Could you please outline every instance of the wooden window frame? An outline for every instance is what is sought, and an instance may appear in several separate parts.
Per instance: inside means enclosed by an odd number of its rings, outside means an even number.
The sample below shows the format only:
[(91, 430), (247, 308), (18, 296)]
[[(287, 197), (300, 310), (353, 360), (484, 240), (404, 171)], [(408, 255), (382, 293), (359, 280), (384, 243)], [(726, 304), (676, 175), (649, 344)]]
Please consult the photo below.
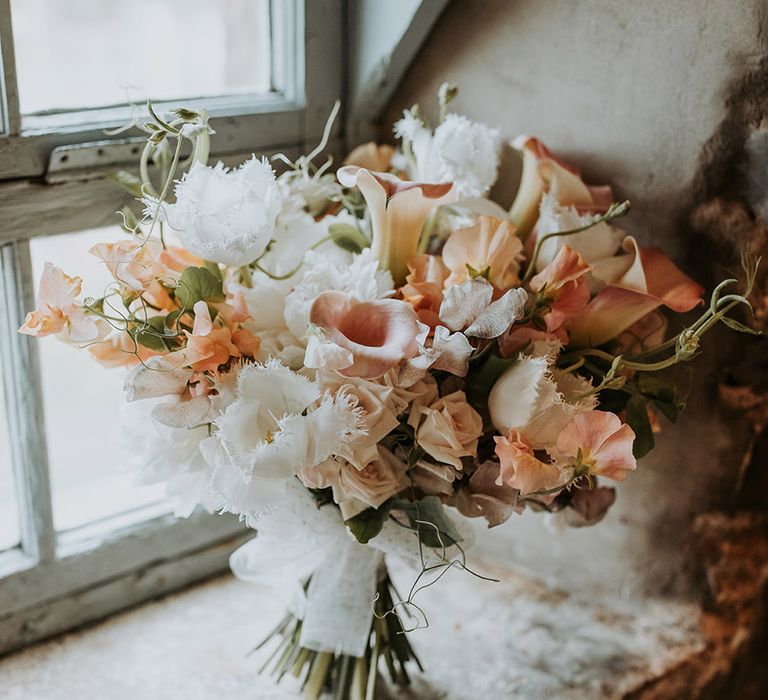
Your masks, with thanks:
[[(24, 117), (20, 114), (15, 72), (10, 0), (0, 0), (0, 46), (3, 70), (0, 85), (0, 349), (21, 535), (21, 546), (0, 552), (0, 654), (186, 585), (224, 569), (233, 548), (251, 536), (235, 518), (197, 512), (185, 520), (168, 515), (166, 506), (148, 506), (61, 534), (54, 531), (38, 354), (34, 339), (16, 333), (26, 311), (34, 306), (34, 284), (29, 247), (29, 239), (114, 224), (116, 211), (131, 200), (107, 178), (119, 165), (135, 163), (140, 131), (109, 138), (103, 130), (124, 124), (130, 112), (120, 107)], [(265, 96), (242, 96), (182, 101), (187, 105), (207, 107), (215, 132), (210, 157), (236, 163), (253, 153), (300, 153), (317, 144), (335, 100), (342, 97), (344, 0), (271, 0), (273, 23), (273, 60), (274, 92)], [(332, 147), (339, 138), (340, 126), (335, 125)], [(158, 103), (161, 110), (172, 103)]]

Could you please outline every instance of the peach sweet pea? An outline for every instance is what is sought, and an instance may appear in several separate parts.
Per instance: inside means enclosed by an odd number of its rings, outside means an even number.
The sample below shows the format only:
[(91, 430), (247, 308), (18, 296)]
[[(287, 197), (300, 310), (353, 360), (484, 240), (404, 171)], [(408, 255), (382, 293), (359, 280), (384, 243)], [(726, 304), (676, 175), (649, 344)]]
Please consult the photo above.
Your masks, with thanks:
[(623, 273), (608, 282), (597, 294), (584, 311), (575, 321), (570, 330), (571, 344), (578, 347), (598, 346), (616, 337), (639, 320), (662, 305), (680, 313), (689, 311), (702, 302), (703, 288), (685, 274), (657, 248), (640, 248), (633, 237), (627, 237), (624, 242), (625, 257)]
[(544, 317), (547, 333), (554, 333), (568, 326), (570, 320), (582, 313), (588, 304), (590, 296), (585, 274), (591, 270), (591, 266), (584, 261), (580, 254), (565, 245), (560, 250), (554, 260), (543, 270), (532, 278), (530, 282), (531, 290), (549, 299), (551, 304), (549, 310)]
[(500, 472), (496, 482), (498, 486), (505, 485), (519, 490), (521, 497), (535, 492), (548, 491), (563, 483), (561, 472), (557, 465), (539, 460), (535, 455), (530, 445), (524, 441), (518, 432), (513, 430), (508, 437), (500, 436), (495, 436), (494, 440), (496, 444), (495, 451), (500, 461)]
[(395, 299), (380, 299), (362, 303), (347, 293), (336, 291), (328, 291), (319, 295), (314, 301), (310, 311), (310, 322), (325, 333), (325, 341), (318, 341), (314, 335), (309, 339), (315, 341), (312, 352), (308, 349), (305, 365), (309, 367), (335, 369), (344, 376), (370, 378), (380, 377), (403, 360), (413, 357), (419, 352), (417, 337), (420, 331), (416, 314), (409, 304)]
[(451, 183), (429, 184), (414, 182), (405, 182), (390, 174), (372, 171), (355, 166), (345, 166), (336, 171), (339, 182), (346, 187), (358, 186), (365, 199), (370, 213), (373, 236), (371, 247), (375, 258), (379, 261), (379, 267), (390, 271), (396, 286), (403, 286), (408, 272), (407, 261), (417, 254), (422, 229), (428, 217), (437, 207), (457, 201), (458, 196)]
[(573, 206), (583, 212), (604, 212), (612, 203), (612, 192), (609, 186), (587, 186), (582, 180), (578, 171), (571, 166), (556, 158), (541, 141), (532, 137), (520, 136), (511, 145), (522, 152), (523, 168), (519, 189), (510, 211), (510, 216), (520, 235), (525, 237), (534, 227), (539, 215), (539, 205), (544, 194), (550, 192), (561, 206)]
[(406, 284), (400, 289), (400, 293), (404, 300), (412, 306), (421, 322), (433, 328), (440, 323), (439, 313), (443, 298), (443, 286), (449, 272), (438, 255), (417, 255), (408, 260), (409, 274), (406, 278)]
[(167, 268), (160, 261), (162, 246), (159, 241), (151, 239), (142, 242), (131, 240), (124, 240), (113, 243), (100, 243), (93, 246), (89, 252), (104, 262), (111, 275), (122, 287), (137, 292), (142, 292), (154, 281), (166, 274)]
[(69, 276), (50, 262), (46, 262), (40, 282), (38, 294), (38, 310), (27, 313), (24, 324), (19, 328), (19, 333), (41, 337), (56, 334), (64, 341), (85, 343), (99, 339), (102, 329), (99, 324), (93, 317), (86, 315), (77, 303), (77, 298), (82, 292), (82, 278)]
[(557, 452), (564, 458), (576, 464), (576, 468), (592, 475), (597, 475), (623, 482), (627, 471), (636, 469), (636, 461), (632, 451), (635, 434), (629, 425), (623, 424), (616, 414), (597, 410), (577, 414), (562, 430), (556, 441)]
[(514, 227), (509, 224), (494, 217), (481, 216), (477, 225), (453, 232), (446, 242), (442, 252), (443, 263), (452, 271), (445, 284), (449, 286), (460, 284), (470, 278), (469, 267), (486, 278), (498, 291), (505, 291), (518, 283), (519, 261), (522, 251), (522, 243), (515, 233)]

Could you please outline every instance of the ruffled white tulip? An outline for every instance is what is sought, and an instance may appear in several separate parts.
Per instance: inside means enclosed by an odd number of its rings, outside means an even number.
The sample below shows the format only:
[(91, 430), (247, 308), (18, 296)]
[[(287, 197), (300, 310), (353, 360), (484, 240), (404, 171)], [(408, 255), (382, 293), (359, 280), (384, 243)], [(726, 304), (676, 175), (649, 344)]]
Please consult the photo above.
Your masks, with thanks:
[(236, 267), (246, 265), (259, 257), (274, 236), (276, 220), (283, 203), (274, 172), (266, 159), (259, 160), (253, 157), (235, 170), (228, 169), (220, 162), (213, 167), (195, 163), (176, 185), (176, 203), (165, 207), (164, 215), (171, 227), (176, 230), (183, 246), (203, 259)]

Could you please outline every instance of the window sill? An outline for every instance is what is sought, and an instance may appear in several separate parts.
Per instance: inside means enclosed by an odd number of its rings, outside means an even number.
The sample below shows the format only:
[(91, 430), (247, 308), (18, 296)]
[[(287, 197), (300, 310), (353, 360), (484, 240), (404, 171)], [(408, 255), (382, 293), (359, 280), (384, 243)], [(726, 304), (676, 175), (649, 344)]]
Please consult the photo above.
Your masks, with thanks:
[[(562, 591), (554, 591), (520, 573), (477, 565), (478, 570), (503, 579), (497, 584), (480, 581), (466, 573), (452, 572), (438, 585), (424, 592), (420, 602), (430, 616), (430, 630), (413, 633), (412, 640), (427, 669), (426, 677), (417, 677), (411, 692), (393, 697), (465, 699), (479, 697), (508, 697), (512, 688), (526, 698), (572, 697), (624, 697), (699, 652), (705, 644), (698, 627), (698, 610), (690, 605), (644, 601), (635, 607), (622, 603), (609, 605), (579, 601)], [(284, 684), (276, 688), (269, 677), (257, 675), (262, 658), (247, 653), (282, 616), (282, 605), (267, 590), (224, 576), (74, 633), (37, 645), (0, 661), (5, 699), (103, 697), (118, 700), (151, 697), (224, 700), (247, 697), (298, 698), (297, 685)], [(411, 572), (394, 571), (401, 588), (406, 588)]]

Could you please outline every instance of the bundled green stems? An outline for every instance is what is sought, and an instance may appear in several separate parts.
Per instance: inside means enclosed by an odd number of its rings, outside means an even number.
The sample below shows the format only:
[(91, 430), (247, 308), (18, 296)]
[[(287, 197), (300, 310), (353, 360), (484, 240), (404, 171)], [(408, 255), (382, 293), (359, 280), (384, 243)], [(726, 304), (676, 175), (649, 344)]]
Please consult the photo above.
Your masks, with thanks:
[(381, 678), (380, 667), (386, 667), (391, 682), (404, 687), (411, 682), (407, 668), (411, 663), (423, 672), (420, 661), (411, 646), (400, 619), (395, 612), (398, 595), (386, 569), (382, 567), (377, 585), (376, 601), (372, 604), (374, 613), (367, 647), (363, 657), (313, 651), (300, 645), (302, 622), (289, 612), (268, 637), (259, 644), (254, 652), (277, 642), (259, 672), (269, 671), (279, 683), (288, 673), (301, 680), (303, 695), (310, 700), (317, 700), (323, 692), (331, 693), (334, 700), (371, 700), (376, 697), (376, 686)]

